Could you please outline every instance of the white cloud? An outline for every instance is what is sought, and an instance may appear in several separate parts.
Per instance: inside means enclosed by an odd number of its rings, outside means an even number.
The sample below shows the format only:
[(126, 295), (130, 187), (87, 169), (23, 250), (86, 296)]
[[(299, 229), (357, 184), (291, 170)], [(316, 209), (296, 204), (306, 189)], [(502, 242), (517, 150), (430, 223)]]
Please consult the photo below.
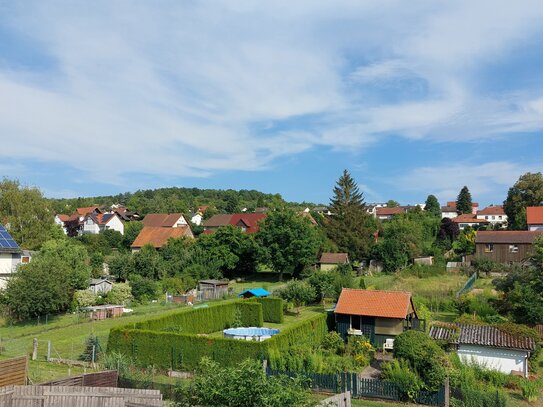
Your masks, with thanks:
[[(472, 86), (483, 64), (506, 57), (516, 45), (540, 34), (543, 6), (538, 0), (521, 3), (463, 1), (444, 5), (429, 1), (410, 3), (391, 1), (294, 2), (207, 2), (150, 4), (146, 2), (44, 3), (2, 5), (0, 24), (23, 39), (38, 54), (47, 59), (47, 66), (14, 63), (8, 55), (0, 58), (0, 157), (56, 161), (121, 184), (127, 172), (172, 176), (205, 176), (222, 169), (255, 170), (269, 167), (277, 157), (306, 151), (317, 145), (358, 151), (392, 134), (415, 139), (470, 141), (520, 131), (535, 131), (543, 128), (543, 89), (494, 94), (481, 94)], [(395, 81), (398, 87), (413, 78), (425, 84), (424, 94), (396, 101), (371, 99), (371, 83)]]

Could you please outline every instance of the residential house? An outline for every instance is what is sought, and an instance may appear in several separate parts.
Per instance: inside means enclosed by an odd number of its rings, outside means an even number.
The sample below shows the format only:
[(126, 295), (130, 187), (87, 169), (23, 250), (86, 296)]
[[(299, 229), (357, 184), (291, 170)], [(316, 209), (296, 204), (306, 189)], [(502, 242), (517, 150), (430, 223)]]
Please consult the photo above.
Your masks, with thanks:
[(69, 222), (75, 221), (79, 222), (79, 215), (77, 214), (70, 215), (62, 214), (56, 214), (54, 220), (55, 224), (61, 226), (65, 234), (67, 234), (68, 233), (66, 223)]
[(322, 253), (321, 257), (319, 262), (321, 270), (328, 270), (336, 268), (340, 265), (349, 264), (349, 258), (347, 253)]
[(315, 207), (314, 206), (313, 211), (320, 215), (327, 216), (332, 216), (332, 214), (328, 207), (320, 206), (319, 207)]
[(531, 253), (534, 240), (543, 233), (543, 231), (478, 231), (475, 240), (475, 251), (474, 258), (486, 258), (501, 263), (523, 262), (529, 259)]
[(456, 208), (456, 204), (453, 206), (442, 206), (441, 209), (441, 217), (443, 218), (447, 218), (451, 219), (457, 217), (458, 215)]
[(454, 223), (458, 224), (459, 229), (462, 230), (469, 226), (473, 228), (478, 228), (482, 226), (487, 226), (490, 222), (485, 219), (478, 219), (477, 215), (471, 214), (461, 214), (456, 217), (451, 219)]
[(137, 252), (144, 246), (149, 244), (158, 250), (167, 243), (169, 239), (173, 239), (185, 237), (188, 238), (195, 238), (189, 225), (185, 226), (171, 227), (154, 227), (144, 226), (134, 241), (131, 246), (132, 252)]
[(407, 209), (404, 207), (379, 207), (381, 208), (376, 208), (376, 217), (381, 220), (390, 220), (396, 215), (403, 214), (407, 212)]
[(259, 229), (259, 223), (268, 216), (264, 213), (238, 213), (236, 214), (222, 214), (214, 215), (204, 223), (204, 233), (212, 233), (220, 227), (231, 225), (239, 227), (246, 233), (256, 233)]
[(9, 279), (16, 271), (17, 266), (20, 264), (24, 264), (30, 262), (31, 258), (31, 252), (21, 250), (18, 244), (14, 240), (10, 234), (3, 225), (0, 224), (0, 289), (5, 288)]
[(527, 207), (526, 210), (527, 225), (529, 231), (534, 231), (543, 230), (543, 206), (539, 206), (535, 207)]
[(98, 206), (94, 205), (94, 206), (80, 208), (76, 208), (76, 213), (79, 217), (80, 222), (83, 222), (86, 216), (90, 214), (98, 215), (99, 214), (104, 213), (102, 209)]
[(532, 337), (511, 334), (492, 326), (470, 325), (457, 324), (448, 326), (444, 325), (434, 326), (430, 329), (430, 335), (433, 339), (441, 341), (448, 341), (463, 363), (475, 363), (485, 368), (499, 371), (507, 374), (520, 372), (524, 377), (528, 377), (528, 359), (531, 353), (535, 351), (537, 345)]
[(494, 225), (499, 224), (503, 224), (507, 223), (508, 218), (504, 211), (503, 205), (491, 205), (477, 212), (477, 219), (482, 219), (487, 220), (490, 224)]
[(374, 346), (379, 347), (391, 342), (396, 336), (409, 329), (425, 329), (425, 320), (419, 320), (414, 305), (411, 293), (399, 291), (390, 291), (355, 289), (343, 288), (335, 308), (336, 327), (339, 334), (345, 339), (350, 335), (366, 336)]
[(122, 205), (112, 205), (111, 209), (111, 213), (116, 213), (123, 222), (138, 221), (139, 221), (143, 218), (141, 216), (138, 212), (132, 211)]
[[(476, 202), (472, 202), (472, 209), (471, 213), (474, 215), (476, 215), (479, 209), (479, 204)], [(456, 201), (448, 201), (446, 206), (449, 207), (457, 209), (456, 208)]]
[(267, 297), (271, 295), (271, 293), (266, 290), (262, 288), (255, 288), (253, 289), (248, 289), (238, 294), (238, 297), (248, 298), (257, 297)]
[(193, 213), (191, 217), (191, 222), (196, 225), (200, 226), (201, 225), (203, 220), (204, 214), (209, 208), (209, 205), (203, 205), (198, 207), (196, 213)]
[(85, 216), (83, 223), (82, 234), (98, 234), (105, 230), (115, 230), (124, 235), (124, 225), (121, 219), (117, 213), (100, 213), (96, 214), (94, 213), (90, 213)]
[(96, 295), (109, 293), (108, 292), (112, 289), (112, 282), (111, 282), (106, 279), (102, 278), (98, 279), (91, 279), (88, 290), (92, 292), (92, 293)]
[(191, 229), (189, 225), (182, 213), (154, 213), (144, 216), (143, 223), (144, 227), (153, 227), (176, 228), (178, 227)]

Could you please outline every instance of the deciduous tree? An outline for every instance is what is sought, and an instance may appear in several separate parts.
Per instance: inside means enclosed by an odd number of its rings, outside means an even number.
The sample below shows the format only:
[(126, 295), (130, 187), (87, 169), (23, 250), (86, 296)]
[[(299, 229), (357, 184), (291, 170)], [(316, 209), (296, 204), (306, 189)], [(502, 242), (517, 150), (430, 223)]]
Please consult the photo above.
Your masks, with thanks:
[(509, 229), (518, 230), (522, 230), (526, 229), (526, 207), (531, 206), (539, 206), (543, 204), (543, 176), (541, 172), (536, 173), (527, 173), (521, 176), (515, 184), (509, 189), (507, 197), (504, 203), (504, 210), (508, 217), (508, 225)]

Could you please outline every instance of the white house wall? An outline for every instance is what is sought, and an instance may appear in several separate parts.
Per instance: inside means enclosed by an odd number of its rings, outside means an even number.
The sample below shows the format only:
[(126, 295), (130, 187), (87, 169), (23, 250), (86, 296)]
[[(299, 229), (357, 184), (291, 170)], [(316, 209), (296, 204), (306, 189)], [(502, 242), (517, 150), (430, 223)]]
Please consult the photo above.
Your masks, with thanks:
[(112, 229), (117, 231), (124, 235), (124, 225), (120, 219), (116, 216), (114, 216), (105, 226), (106, 229)]
[(543, 224), (532, 224), (530, 225), (528, 230), (531, 231), (543, 230)]
[(9, 253), (0, 253), (0, 289), (4, 289), (6, 285), (10, 275), (15, 272), (17, 266), (20, 262), (20, 256)]
[(528, 352), (524, 351), (504, 349), (480, 346), (472, 345), (459, 345), (458, 354), (461, 360), (466, 363), (476, 363), (488, 369), (497, 370), (504, 373), (509, 374), (513, 371), (521, 371), (525, 377), (528, 373), (527, 364)]
[(99, 225), (95, 223), (92, 219), (88, 219), (84, 222), (83, 227), (83, 233), (96, 234), (98, 234), (100, 231)]

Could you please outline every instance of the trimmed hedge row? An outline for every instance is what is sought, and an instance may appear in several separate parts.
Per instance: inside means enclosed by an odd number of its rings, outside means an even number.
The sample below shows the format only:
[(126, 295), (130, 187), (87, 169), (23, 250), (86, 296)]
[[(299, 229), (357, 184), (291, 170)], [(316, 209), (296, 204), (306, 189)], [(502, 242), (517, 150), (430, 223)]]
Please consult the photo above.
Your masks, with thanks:
[(241, 321), (243, 326), (252, 327), (261, 327), (263, 324), (263, 318), (262, 305), (254, 302), (245, 302), (241, 300), (235, 300), (210, 305), (206, 307), (194, 309), (189, 309), (165, 316), (151, 319), (136, 324), (132, 327), (138, 330), (161, 331), (172, 331), (180, 333), (195, 334), (206, 334), (216, 332), (232, 326), (236, 315), (236, 310), (240, 310)]
[(263, 319), (265, 322), (276, 323), (280, 324), (284, 322), (283, 303), (285, 302), (280, 298), (269, 297), (265, 297), (257, 298), (255, 297), (250, 300), (255, 301), (262, 305), (263, 315)]
[(225, 366), (234, 366), (248, 358), (260, 360), (266, 359), (272, 354), (279, 357), (282, 351), (295, 344), (319, 345), (326, 334), (326, 317), (323, 313), (283, 329), (279, 334), (263, 342), (249, 341), (203, 336), (185, 333), (160, 332), (140, 329), (119, 328), (111, 330), (108, 345), (108, 352), (116, 351), (133, 357), (137, 365), (143, 367), (151, 365), (160, 368), (167, 368), (192, 370), (197, 366), (203, 356), (207, 356)]

